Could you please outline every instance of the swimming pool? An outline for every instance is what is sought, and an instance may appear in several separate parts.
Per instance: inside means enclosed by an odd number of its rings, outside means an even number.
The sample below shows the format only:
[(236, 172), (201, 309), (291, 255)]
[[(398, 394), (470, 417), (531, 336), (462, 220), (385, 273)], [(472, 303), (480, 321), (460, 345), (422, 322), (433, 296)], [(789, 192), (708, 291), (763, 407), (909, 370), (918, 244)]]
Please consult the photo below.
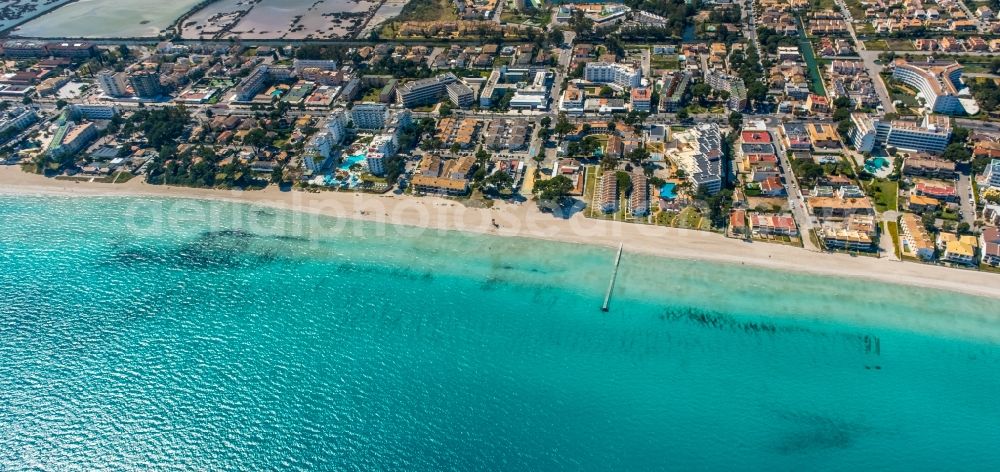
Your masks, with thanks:
[(363, 162), (367, 159), (363, 153), (358, 155), (348, 156), (339, 167), (339, 170), (345, 171), (349, 171), (352, 166)]
[(671, 200), (675, 199), (676, 197), (675, 189), (676, 185), (675, 183), (665, 183), (660, 188), (660, 193), (659, 191), (660, 198)]
[(876, 174), (882, 169), (888, 166), (889, 163), (888, 160), (882, 157), (873, 157), (866, 160), (865, 165), (865, 169), (868, 173), (872, 174)]

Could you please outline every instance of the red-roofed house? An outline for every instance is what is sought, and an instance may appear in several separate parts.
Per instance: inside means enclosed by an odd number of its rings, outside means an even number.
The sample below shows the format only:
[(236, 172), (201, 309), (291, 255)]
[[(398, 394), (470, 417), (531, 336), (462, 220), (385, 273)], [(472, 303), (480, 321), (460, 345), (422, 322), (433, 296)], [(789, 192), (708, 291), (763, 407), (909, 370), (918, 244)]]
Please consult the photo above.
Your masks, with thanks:
[(750, 179), (755, 182), (759, 182), (771, 176), (780, 175), (778, 168), (778, 162), (776, 156), (769, 154), (746, 154), (740, 164), (742, 171), (750, 174)]
[(735, 235), (744, 236), (747, 234), (746, 217), (746, 211), (738, 209), (731, 212), (729, 225), (731, 230)]
[(631, 102), (633, 111), (640, 112), (649, 112), (651, 109), (652, 89), (645, 87), (642, 88), (638, 87), (631, 90)]
[(955, 187), (943, 183), (937, 184), (939, 183), (919, 182), (915, 188), (916, 195), (932, 197), (941, 201), (954, 202), (958, 202), (959, 200)]
[(982, 250), (981, 259), (983, 264), (994, 266), (1000, 266), (1000, 230), (996, 227), (988, 227), (983, 230), (981, 237), (981, 245)]
[(830, 103), (828, 97), (812, 94), (810, 94), (807, 99), (805, 105), (807, 110), (813, 113), (826, 113), (830, 112)]
[(742, 131), (741, 136), (742, 142), (748, 144), (766, 144), (771, 143), (771, 136), (769, 132), (765, 131)]
[(760, 188), (763, 195), (768, 196), (781, 196), (785, 194), (785, 189), (778, 176), (771, 176), (760, 182)]
[(754, 235), (771, 235), (798, 236), (798, 231), (794, 220), (791, 216), (783, 215), (763, 215), (753, 212), (750, 216), (751, 229)]

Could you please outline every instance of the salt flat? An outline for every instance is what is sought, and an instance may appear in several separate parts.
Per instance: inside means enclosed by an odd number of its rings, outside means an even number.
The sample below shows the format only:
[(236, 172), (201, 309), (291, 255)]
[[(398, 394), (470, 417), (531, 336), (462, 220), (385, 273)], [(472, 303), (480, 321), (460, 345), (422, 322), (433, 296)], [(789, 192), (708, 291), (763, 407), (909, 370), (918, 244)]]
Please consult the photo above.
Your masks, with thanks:
[(175, 0), (167, 1), (145, 0), (79, 0), (40, 16), (16, 29), (14, 35), (29, 37), (75, 37), (98, 38), (136, 37), (155, 37), (183, 14), (199, 3), (199, 0)]
[(185, 38), (206, 39), (233, 36), (248, 39), (319, 39), (350, 37), (362, 29), (366, 19), (374, 16), (382, 5), (382, 1), (370, 0), (225, 0), (215, 3), (196, 13), (184, 24), (182, 33)]
[(69, 2), (70, 0), (4, 0), (0, 5), (0, 30), (4, 30), (17, 24), (35, 17)]

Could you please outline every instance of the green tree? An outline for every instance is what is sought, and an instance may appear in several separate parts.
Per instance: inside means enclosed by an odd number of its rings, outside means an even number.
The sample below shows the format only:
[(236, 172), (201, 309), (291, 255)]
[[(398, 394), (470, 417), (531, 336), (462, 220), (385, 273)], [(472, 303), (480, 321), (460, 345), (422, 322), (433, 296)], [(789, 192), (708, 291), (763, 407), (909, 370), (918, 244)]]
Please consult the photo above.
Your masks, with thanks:
[(853, 128), (853, 124), (848, 118), (839, 122), (837, 128), (838, 133), (843, 137), (848, 137), (852, 128)]
[(637, 166), (650, 157), (650, 152), (643, 146), (641, 146), (628, 152), (625, 157), (628, 161)]
[(967, 128), (957, 126), (952, 128), (952, 134), (949, 142), (953, 144), (963, 144), (967, 142), (969, 138), (970, 134), (970, 130)]
[(734, 111), (730, 113), (728, 120), (730, 127), (737, 131), (741, 129), (743, 122), (743, 114), (737, 111)]
[(582, 10), (574, 9), (569, 22), (570, 28), (578, 35), (582, 35), (591, 32), (593, 29), (593, 21), (585, 16)]
[(564, 35), (561, 29), (553, 28), (548, 34), (548, 42), (552, 45), (557, 47), (561, 46), (564, 42)]
[(968, 161), (971, 157), (971, 153), (963, 143), (955, 142), (947, 146), (942, 154), (942, 158), (956, 162), (963, 162)]
[(255, 128), (246, 134), (243, 141), (245, 144), (252, 147), (257, 153), (262, 148), (270, 144), (270, 141), (267, 136), (267, 132), (261, 128)]
[(451, 102), (442, 102), (439, 108), (439, 115), (442, 117), (450, 117), (453, 113), (453, 107)]
[(618, 188), (621, 193), (626, 194), (631, 190), (632, 183), (631, 180), (631, 176), (628, 172), (622, 171), (618, 171), (615, 175), (616, 177)]
[(271, 182), (276, 184), (281, 182), (283, 178), (283, 170), (284, 170), (282, 166), (275, 166), (272, 170), (270, 177)]
[(556, 124), (554, 128), (555, 133), (560, 137), (564, 137), (576, 128), (569, 120), (564, 113), (560, 113), (557, 119)]
[(707, 100), (712, 91), (711, 87), (707, 84), (703, 83), (698, 83), (692, 87), (691, 94), (698, 99), (699, 105), (704, 106), (707, 104)]
[(539, 205), (560, 204), (574, 188), (573, 183), (567, 176), (559, 175), (551, 179), (536, 181), (532, 192), (537, 196)]
[(495, 172), (486, 178), (484, 182), (486, 188), (498, 194), (504, 194), (512, 190), (514, 182), (512, 176), (506, 172), (501, 171), (499, 172)]

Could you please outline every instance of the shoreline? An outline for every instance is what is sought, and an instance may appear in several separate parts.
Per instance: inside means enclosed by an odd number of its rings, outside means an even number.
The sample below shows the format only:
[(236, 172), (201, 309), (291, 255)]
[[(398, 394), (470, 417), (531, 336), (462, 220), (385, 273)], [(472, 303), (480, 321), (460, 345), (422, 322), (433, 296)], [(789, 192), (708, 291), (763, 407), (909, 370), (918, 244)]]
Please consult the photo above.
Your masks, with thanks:
[(70, 4), (78, 2), (80, 0), (64, 0), (63, 3), (60, 3), (44, 11), (36, 11), (29, 15), (20, 17), (7, 27), (0, 28), (0, 35), (11, 37), (13, 32), (18, 28), (23, 25), (40, 18)]
[(885, 258), (853, 257), (844, 254), (814, 253), (801, 248), (760, 242), (750, 243), (728, 238), (718, 233), (591, 219), (578, 215), (564, 219), (538, 211), (534, 203), (512, 204), (499, 201), (491, 210), (467, 207), (460, 202), (439, 197), (419, 197), (354, 193), (329, 191), (314, 193), (299, 191), (282, 191), (273, 185), (258, 191), (238, 191), (150, 185), (137, 177), (125, 183), (115, 184), (58, 180), (24, 172), (17, 166), (0, 166), (0, 195), (29, 196), (108, 197), (155, 197), (205, 200), (247, 204), (308, 214), (435, 230), (444, 230), (616, 248), (623, 241), (626, 252), (676, 259), (747, 265), (773, 270), (826, 276), (867, 279), (887, 283), (943, 290), (1000, 299), (1000, 274), (889, 260)]

